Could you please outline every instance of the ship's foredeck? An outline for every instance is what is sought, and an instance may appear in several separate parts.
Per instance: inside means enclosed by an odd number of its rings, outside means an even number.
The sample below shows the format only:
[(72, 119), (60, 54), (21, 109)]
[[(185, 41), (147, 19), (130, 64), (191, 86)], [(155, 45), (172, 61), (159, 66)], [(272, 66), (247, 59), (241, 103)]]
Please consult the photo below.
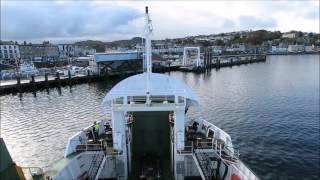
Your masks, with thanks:
[(171, 172), (170, 157), (170, 127), (168, 119), (169, 112), (133, 112), (134, 122), (132, 128), (132, 169), (130, 174), (129, 179), (140, 179), (142, 175), (147, 177), (148, 173), (155, 173), (156, 176), (159, 172), (161, 179), (165, 179), (169, 180), (174, 178)]

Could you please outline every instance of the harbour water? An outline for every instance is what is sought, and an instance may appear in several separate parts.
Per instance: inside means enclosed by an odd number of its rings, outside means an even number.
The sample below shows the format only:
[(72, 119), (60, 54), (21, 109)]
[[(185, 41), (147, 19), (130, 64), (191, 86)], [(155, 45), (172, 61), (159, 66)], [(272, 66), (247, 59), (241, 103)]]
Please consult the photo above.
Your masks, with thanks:
[[(196, 93), (199, 97), (201, 105), (201, 113), (202, 117), (220, 127), (232, 136), (234, 145), (240, 149), (240, 158), (258, 175), (263, 179), (319, 179), (320, 165), (319, 149), (320, 145), (319, 98), (319, 55), (294, 55), (292, 56), (268, 56), (266, 63), (260, 63), (237, 66), (230, 68), (213, 69), (205, 74), (200, 74), (177, 72), (170, 72), (169, 74), (187, 83)], [(67, 139), (76, 132), (89, 125), (96, 120), (110, 117), (101, 107), (102, 98), (115, 82), (101, 82), (77, 85), (70, 87), (64, 87), (60, 90), (56, 88), (35, 93), (37, 94), (27, 93), (1, 96), (1, 135), (4, 139), (13, 158), (19, 165), (45, 167), (62, 158)]]

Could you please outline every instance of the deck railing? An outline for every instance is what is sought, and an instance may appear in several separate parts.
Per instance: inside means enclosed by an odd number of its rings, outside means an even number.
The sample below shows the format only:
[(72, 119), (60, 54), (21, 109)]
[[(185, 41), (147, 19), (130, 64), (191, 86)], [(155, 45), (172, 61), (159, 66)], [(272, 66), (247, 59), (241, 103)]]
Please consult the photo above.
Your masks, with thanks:
[(181, 150), (177, 150), (178, 155), (179, 154), (183, 154), (187, 155), (188, 154), (190, 155), (199, 151), (199, 150), (203, 150), (211, 152), (215, 152), (218, 157), (227, 161), (231, 163), (236, 162), (238, 159), (239, 161), (239, 156), (240, 154), (238, 149), (234, 149), (234, 151), (233, 152), (228, 149), (228, 146), (226, 146), (221, 143), (216, 139), (217, 140), (212, 139), (212, 141), (206, 141), (208, 140), (202, 141), (197, 141), (195, 145), (193, 142), (194, 141), (191, 141), (191, 145), (186, 145), (186, 142), (184, 143), (185, 145), (183, 149)]

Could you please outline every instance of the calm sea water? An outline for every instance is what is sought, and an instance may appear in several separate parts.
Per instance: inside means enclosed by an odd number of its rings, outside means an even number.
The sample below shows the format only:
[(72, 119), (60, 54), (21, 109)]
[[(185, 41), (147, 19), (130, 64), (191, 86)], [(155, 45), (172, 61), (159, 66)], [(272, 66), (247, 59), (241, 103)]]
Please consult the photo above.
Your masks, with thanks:
[[(187, 83), (198, 94), (202, 108), (201, 114), (203, 118), (212, 122), (223, 129), (231, 135), (234, 145), (240, 149), (241, 159), (263, 179), (320, 179), (320, 168), (319, 105), (319, 55), (298, 55), (296, 56), (269, 56), (266, 63), (261, 63), (237, 66), (230, 68), (221, 68), (218, 72), (214, 69), (205, 74), (199, 74), (176, 72), (172, 72), (168, 74)], [(76, 132), (95, 121), (110, 116), (101, 108), (101, 102), (107, 91), (112, 88), (115, 82), (103, 83), (102, 82), (61, 88), (61, 92), (56, 88), (48, 91), (37, 92), (35, 97), (33, 93), (25, 93), (21, 95), (11, 95), (1, 96), (1, 134), (4, 139), (13, 158), (20, 166), (35, 166), (44, 167), (62, 158), (67, 139)]]

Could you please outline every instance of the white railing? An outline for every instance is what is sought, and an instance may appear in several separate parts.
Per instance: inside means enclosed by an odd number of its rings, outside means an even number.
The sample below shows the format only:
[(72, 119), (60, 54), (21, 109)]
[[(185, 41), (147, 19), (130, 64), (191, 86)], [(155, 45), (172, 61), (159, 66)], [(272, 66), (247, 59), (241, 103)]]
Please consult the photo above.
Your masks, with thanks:
[[(91, 151), (102, 151), (104, 146), (103, 141), (100, 141), (100, 143), (88, 143), (86, 140), (84, 143), (77, 145), (76, 150)], [(82, 149), (77, 149), (78, 146), (83, 146), (86, 148)], [(75, 140), (71, 140), (71, 142), (73, 141), (77, 141)], [(92, 147), (94, 148), (91, 148)], [(97, 147), (99, 148), (96, 148)]]
[(140, 104), (146, 104), (147, 102), (156, 103), (170, 103), (172, 101), (174, 102), (171, 104), (182, 104), (186, 105), (186, 91), (184, 90), (158, 90), (152, 91), (151, 90), (150, 95), (146, 95), (144, 91), (138, 90), (120, 90), (122, 91), (117, 91), (113, 92), (109, 95), (103, 100), (103, 104), (114, 105), (135, 104), (135, 103)]
[(214, 133), (212, 138), (219, 139), (224, 142), (227, 148), (232, 152), (234, 151), (232, 142), (231, 137), (231, 136), (221, 129), (209, 122), (205, 120), (202, 120), (202, 126), (201, 128), (204, 132), (206, 136), (207, 137), (208, 137), (210, 130)]

